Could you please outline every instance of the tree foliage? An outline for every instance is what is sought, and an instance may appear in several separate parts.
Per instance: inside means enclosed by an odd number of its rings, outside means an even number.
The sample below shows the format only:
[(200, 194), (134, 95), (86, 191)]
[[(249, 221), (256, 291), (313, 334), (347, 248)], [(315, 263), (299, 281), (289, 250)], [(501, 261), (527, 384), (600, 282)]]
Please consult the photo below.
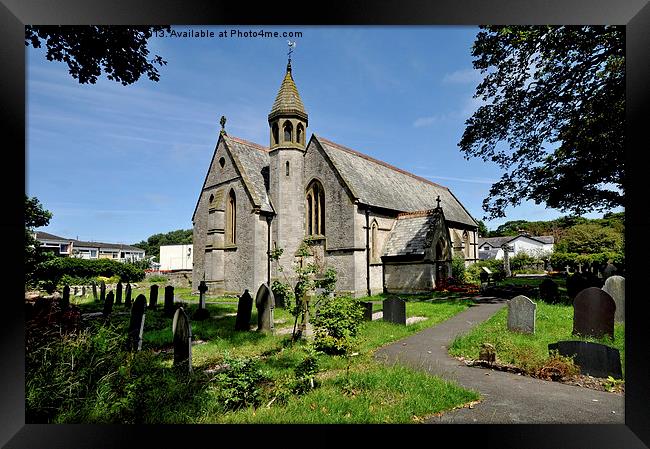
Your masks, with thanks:
[(149, 59), (148, 39), (156, 32), (162, 31), (171, 32), (170, 26), (52, 26), (32, 25), (25, 28), (25, 45), (40, 48), (44, 42), (46, 50), (46, 58), (50, 61), (64, 61), (68, 66), (70, 75), (82, 84), (90, 83), (95, 84), (103, 70), (108, 78), (124, 85), (135, 83), (144, 73), (152, 81), (159, 81), (159, 73), (156, 66), (167, 65), (159, 54)]
[(144, 249), (147, 256), (155, 256), (155, 260), (159, 260), (160, 246), (171, 245), (192, 244), (193, 229), (189, 229), (185, 230), (180, 229), (164, 233), (159, 233), (152, 235), (145, 241), (144, 240), (132, 245), (139, 248)]
[(51, 253), (39, 251), (40, 243), (34, 236), (35, 228), (40, 227), (47, 226), (52, 217), (52, 213), (44, 208), (40, 201), (35, 197), (29, 197), (25, 194), (25, 253), (24, 257), (25, 281), (25, 286), (33, 286), (36, 280), (35, 275), (38, 268), (42, 263), (48, 260), (52, 257)]
[(503, 217), (505, 208), (528, 200), (577, 215), (592, 211), (606, 211), (623, 204), (625, 104), (625, 56), (624, 26), (483, 26), (472, 47), (473, 66), (485, 75), (476, 89), (475, 97), (486, 102), (466, 122), (466, 128), (459, 145), (466, 158), (477, 157), (497, 163), (504, 172), (500, 180), (493, 185), (482, 206), (489, 218)]

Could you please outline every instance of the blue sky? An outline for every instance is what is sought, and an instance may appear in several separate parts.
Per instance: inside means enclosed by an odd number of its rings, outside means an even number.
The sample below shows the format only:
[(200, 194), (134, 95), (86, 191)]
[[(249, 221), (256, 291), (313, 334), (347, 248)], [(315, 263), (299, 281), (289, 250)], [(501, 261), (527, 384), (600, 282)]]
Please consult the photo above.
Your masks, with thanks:
[[(219, 118), (225, 114), (228, 134), (268, 146), (268, 115), (284, 75), (287, 58), (287, 38), (195, 38), (155, 37), (150, 40), (151, 53), (161, 55), (168, 63), (160, 69), (160, 82), (153, 82), (144, 76), (130, 87), (102, 78), (94, 85), (81, 85), (67, 73), (67, 64), (47, 61), (42, 50), (27, 48), (27, 108), (26, 193), (37, 197), (54, 216), (46, 230), (59, 236), (110, 242), (135, 243), (155, 233), (192, 228), (191, 217), (220, 131)], [(314, 133), (449, 187), (477, 220), (483, 217), (482, 202), (501, 173), (497, 166), (477, 159), (465, 160), (457, 146), (464, 129), (464, 122), (479, 105), (472, 97), (481, 74), (472, 69), (470, 50), (478, 27), (274, 27), (243, 27), (239, 30), (302, 31), (292, 58), (293, 75), (309, 116), (308, 136)], [(486, 222), (490, 230), (511, 219), (549, 220), (566, 214), (531, 203), (508, 209), (506, 218)], [(237, 28), (230, 26), (191, 27), (175, 26), (176, 31), (208, 29), (216, 33)]]

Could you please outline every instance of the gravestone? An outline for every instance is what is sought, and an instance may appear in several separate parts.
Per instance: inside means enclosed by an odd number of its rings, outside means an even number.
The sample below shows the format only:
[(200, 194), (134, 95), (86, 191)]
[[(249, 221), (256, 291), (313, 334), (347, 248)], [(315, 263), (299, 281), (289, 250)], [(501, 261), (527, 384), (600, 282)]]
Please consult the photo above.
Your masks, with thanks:
[(127, 344), (129, 350), (135, 350), (139, 351), (141, 348), (145, 317), (146, 302), (146, 298), (143, 294), (139, 294), (136, 298), (131, 309), (131, 315), (130, 319)]
[(534, 334), (535, 332), (536, 304), (527, 297), (522, 295), (520, 295), (508, 301), (508, 314), (507, 325), (509, 330), (523, 333)]
[(92, 283), (92, 287), (93, 297), (96, 302), (98, 300), (97, 287), (96, 283), (93, 279)]
[(616, 266), (612, 264), (612, 263), (611, 259), (607, 264), (603, 271), (603, 275), (605, 279), (606, 279), (613, 275), (617, 270)]
[(269, 332), (273, 332), (274, 327), (273, 318), (273, 312), (275, 305), (274, 295), (266, 283), (263, 283), (259, 288), (255, 298), (255, 302), (258, 314), (258, 326), (257, 331)]
[(505, 275), (507, 277), (511, 277), (512, 273), (511, 272), (510, 261), (509, 257), (510, 258), (509, 254), (513, 249), (514, 248), (506, 243), (501, 246), (503, 250), (504, 254), (503, 259), (503, 263)]
[(580, 292), (576, 297), (573, 303), (574, 310), (573, 329), (573, 335), (589, 336), (599, 338), (606, 334), (610, 335), (613, 339), (614, 331), (614, 319), (616, 304), (610, 295), (604, 291), (596, 287), (589, 287)]
[(363, 313), (364, 313), (363, 317), (365, 321), (372, 321), (373, 309), (373, 303), (371, 302), (361, 302), (361, 304), (363, 308)]
[(73, 294), (74, 296), (78, 296), (78, 286), (74, 286)]
[(549, 352), (556, 349), (560, 355), (568, 357), (574, 357), (574, 363), (580, 367), (581, 374), (604, 378), (610, 376), (618, 379), (622, 378), (622, 369), (619, 350), (602, 344), (580, 341), (562, 341), (548, 345)]
[(130, 308), (131, 306), (132, 301), (131, 300), (132, 292), (132, 288), (130, 283), (127, 283), (126, 287), (125, 288), (125, 307)]
[(568, 276), (566, 282), (567, 296), (573, 301), (578, 293), (585, 289), (589, 287), (589, 283), (587, 277), (579, 273), (575, 273)]
[(114, 294), (111, 290), (106, 297), (106, 300), (105, 300), (103, 309), (102, 314), (106, 317), (112, 313), (113, 306), (114, 302)]
[(236, 331), (244, 330), (246, 331), (250, 330), (250, 323), (252, 311), (253, 298), (250, 294), (248, 289), (246, 289), (243, 294), (239, 297), (236, 320), (235, 327)]
[(62, 297), (59, 302), (59, 303), (61, 310), (65, 310), (69, 307), (70, 301), (70, 287), (66, 284), (63, 289), (63, 292)]
[(122, 302), (122, 292), (123, 288), (121, 282), (118, 282), (116, 287), (115, 296), (115, 303), (117, 304), (121, 304)]
[(208, 287), (205, 281), (201, 281), (198, 288), (199, 294), (199, 307), (195, 312), (193, 316), (193, 320), (203, 320), (210, 316), (205, 304), (205, 295), (208, 290)]
[(174, 351), (173, 366), (187, 371), (188, 373), (192, 371), (191, 350), (191, 338), (192, 340), (191, 326), (188, 318), (182, 307), (181, 307), (176, 310), (174, 315), (172, 324), (173, 342)]
[(82, 287), (81, 292), (81, 296), (84, 297), (86, 296), (86, 289), (85, 285), (83, 286)]
[(174, 287), (170, 285), (165, 287), (164, 300), (164, 314), (171, 317), (174, 313)]
[(382, 305), (383, 307), (383, 320), (393, 323), (406, 325), (406, 313), (405, 308), (406, 302), (399, 298), (389, 298), (384, 300)]
[(157, 307), (158, 291), (158, 286), (157, 284), (153, 284), (150, 288), (150, 293), (148, 309), (154, 309)]
[(550, 279), (546, 278), (540, 283), (539, 288), (539, 295), (542, 300), (546, 302), (551, 304), (555, 304), (559, 303), (560, 299), (559, 287), (557, 283)]
[(106, 285), (104, 281), (102, 280), (100, 283), (100, 300), (101, 302), (105, 302), (106, 296)]
[(602, 290), (608, 293), (614, 300), (616, 305), (615, 316), (615, 322), (625, 322), (625, 316), (624, 312), (625, 308), (625, 277), (614, 275), (607, 278), (603, 287)]

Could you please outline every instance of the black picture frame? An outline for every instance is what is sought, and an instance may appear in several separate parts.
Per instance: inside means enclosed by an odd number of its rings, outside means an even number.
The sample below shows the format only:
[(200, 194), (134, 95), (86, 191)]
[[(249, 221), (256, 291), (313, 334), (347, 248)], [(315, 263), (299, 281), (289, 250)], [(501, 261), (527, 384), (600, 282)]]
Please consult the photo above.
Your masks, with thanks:
[(382, 426), (339, 426), (334, 433), (319, 426), (262, 427), (251, 432), (248, 427), (198, 425), (194, 426), (46, 425), (26, 425), (24, 417), (24, 332), (22, 292), (19, 282), (7, 284), (2, 315), (4, 319), (0, 339), (3, 368), (0, 372), (1, 426), (0, 443), (9, 448), (133, 447), (166, 447), (203, 444), (218, 445), (260, 442), (283, 444), (312, 444), (320, 440), (338, 443), (355, 442), (357, 435), (364, 446), (380, 442), (391, 436), (408, 443), (510, 448), (641, 448), (650, 446), (650, 367), (648, 353), (648, 327), (642, 273), (644, 258), (643, 245), (650, 230), (650, 215), (643, 182), (646, 169), (643, 158), (648, 145), (643, 126), (650, 115), (649, 83), (650, 77), (650, 7), (647, 0), (538, 0), (532, 1), (512, 0), (450, 0), (426, 3), (413, 0), (365, 2), (356, 1), (285, 5), (269, 2), (253, 6), (247, 2), (148, 0), (138, 2), (75, 0), (52, 1), (42, 0), (4, 0), (0, 7), (0, 49), (2, 72), (0, 82), (2, 123), (6, 126), (3, 157), (11, 162), (2, 179), (5, 209), (0, 221), (8, 247), (3, 272), (8, 280), (23, 279), (23, 271), (19, 255), (23, 250), (23, 194), (17, 186), (25, 181), (25, 129), (26, 121), (24, 24), (216, 24), (377, 25), (580, 24), (626, 24), (627, 125), (626, 137), (626, 264), (629, 268), (626, 283), (626, 362), (625, 425), (494, 425)]

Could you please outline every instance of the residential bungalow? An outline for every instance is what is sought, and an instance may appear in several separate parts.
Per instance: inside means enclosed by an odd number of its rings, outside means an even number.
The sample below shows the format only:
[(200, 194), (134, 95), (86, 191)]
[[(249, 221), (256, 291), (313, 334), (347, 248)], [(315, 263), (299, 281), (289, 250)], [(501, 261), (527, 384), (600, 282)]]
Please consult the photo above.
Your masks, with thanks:
[(66, 238), (40, 231), (35, 231), (35, 238), (41, 243), (40, 248), (46, 250), (54, 252), (56, 255), (64, 257), (74, 257), (86, 259), (97, 259), (106, 258), (122, 262), (142, 260), (145, 256), (145, 252), (143, 249), (124, 244), (116, 243), (92, 242)]
[(517, 236), (497, 237), (486, 238), (484, 237), (478, 237), (479, 259), (483, 260), (488, 259), (495, 259), (502, 260), (504, 256), (504, 251), (502, 247), (504, 244), (508, 244), (512, 250), (508, 254), (513, 256), (521, 252), (524, 252), (532, 256), (538, 256), (542, 254), (547, 254), (553, 251), (554, 245), (554, 236), (532, 236), (523, 233)]

